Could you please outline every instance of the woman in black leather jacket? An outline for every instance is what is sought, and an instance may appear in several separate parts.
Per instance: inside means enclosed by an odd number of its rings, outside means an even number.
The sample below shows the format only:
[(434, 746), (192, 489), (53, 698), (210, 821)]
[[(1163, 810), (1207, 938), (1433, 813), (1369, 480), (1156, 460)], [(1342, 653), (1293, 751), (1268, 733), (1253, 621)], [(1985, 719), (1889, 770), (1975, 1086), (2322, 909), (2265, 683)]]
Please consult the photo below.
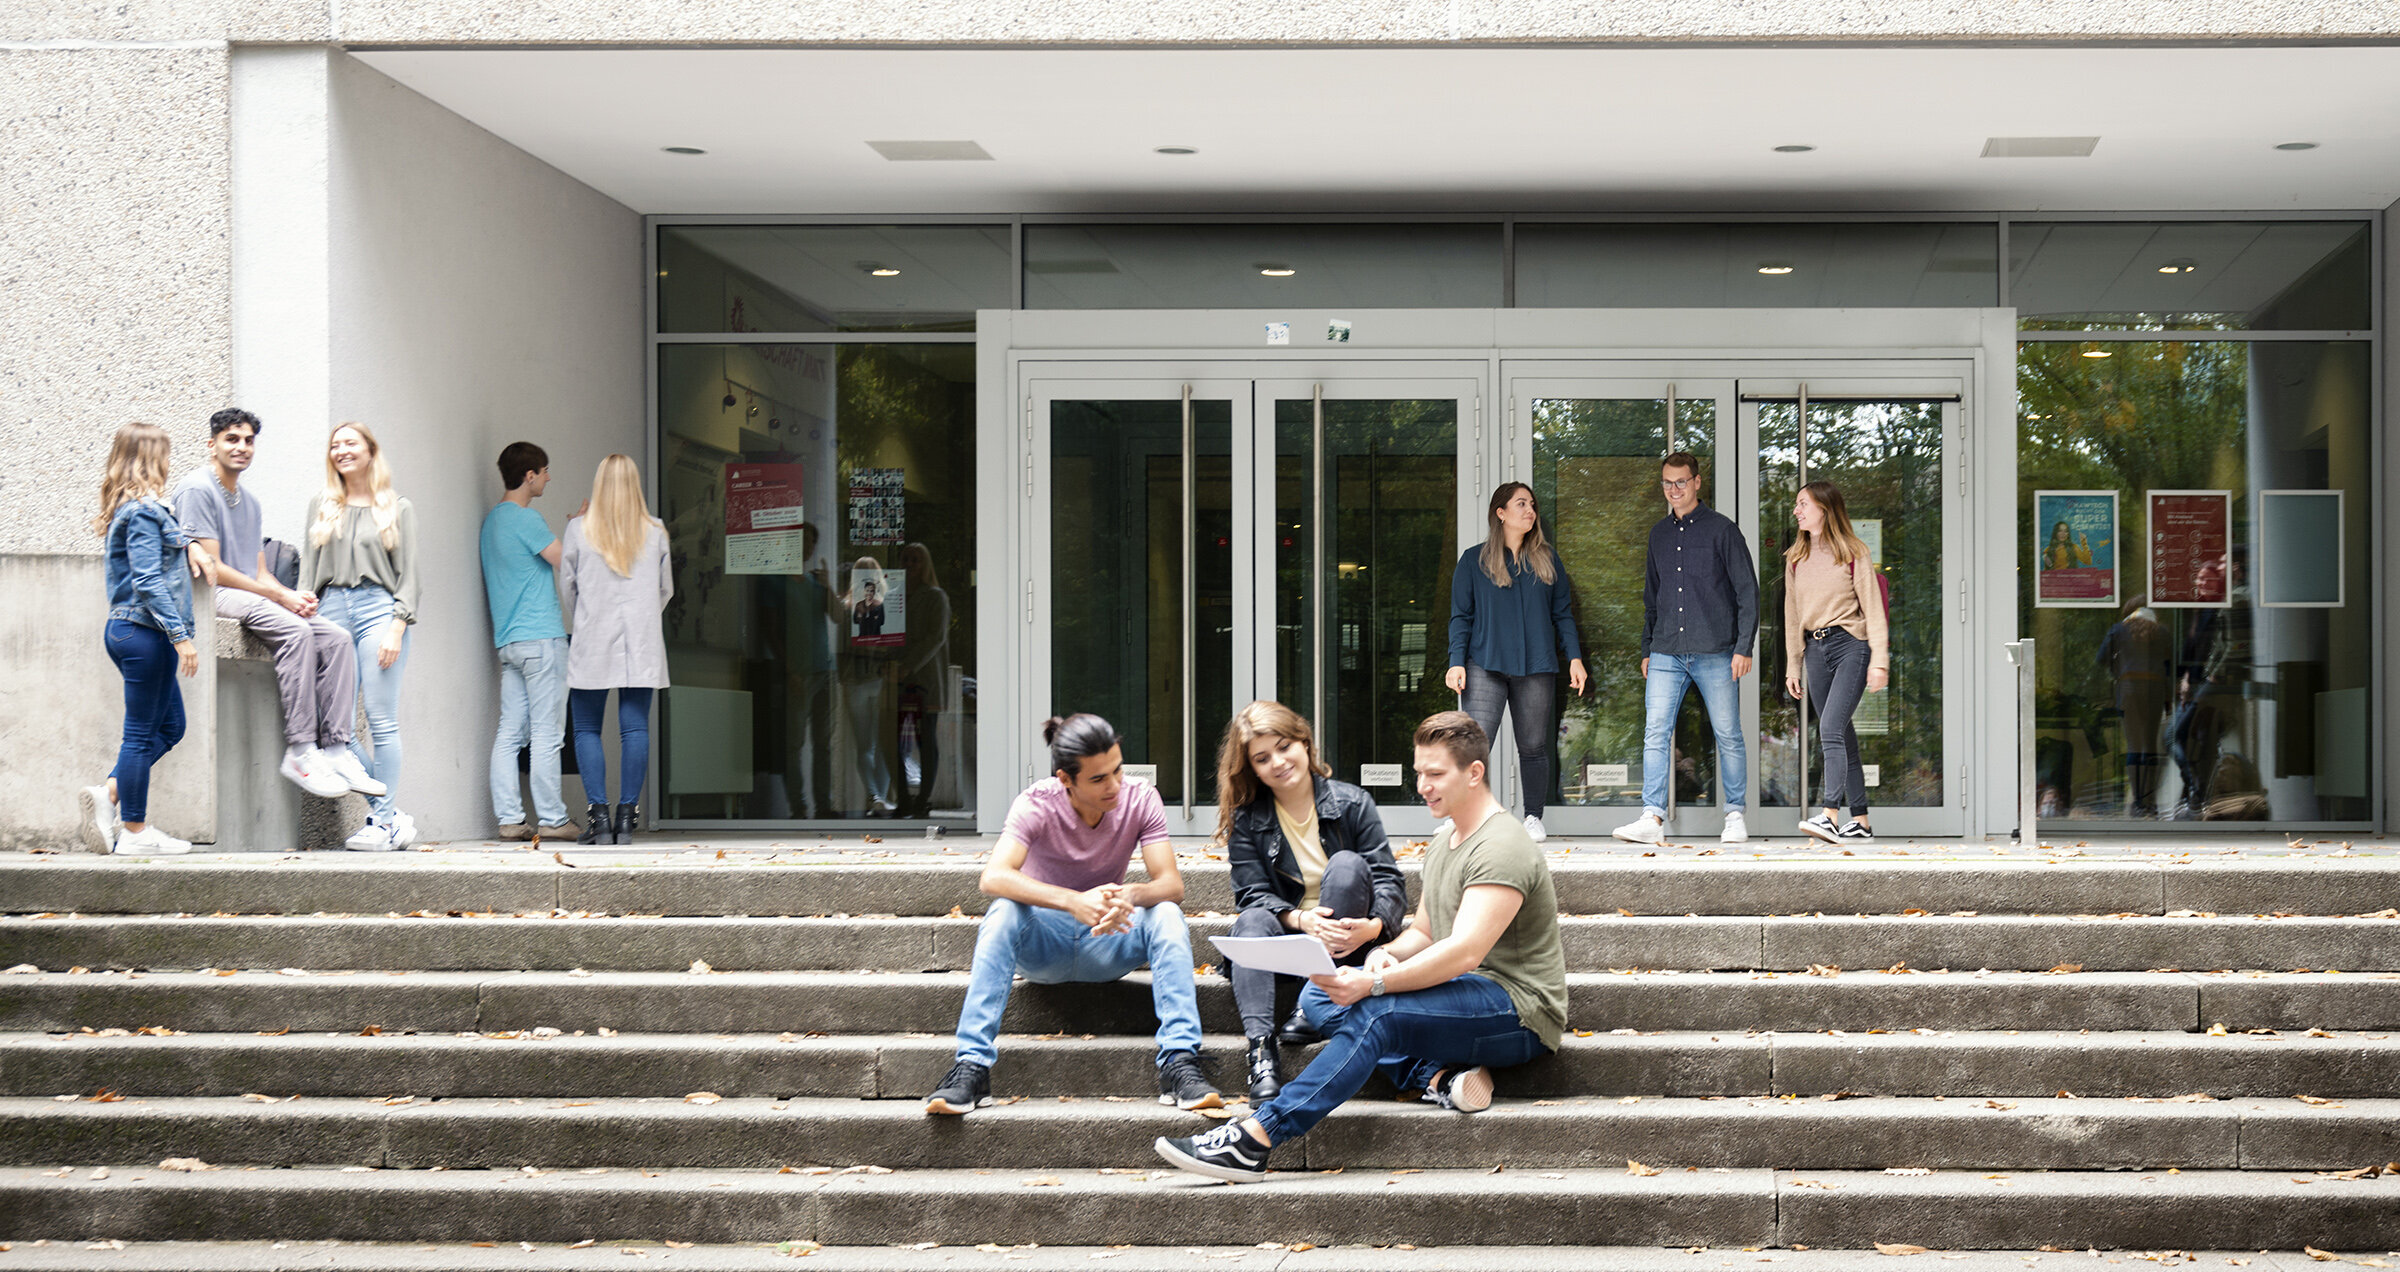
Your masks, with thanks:
[[(1337, 963), (1359, 964), (1371, 948), (1397, 937), (1408, 913), (1405, 885), (1375, 804), (1362, 788), (1330, 778), (1307, 720), (1283, 704), (1257, 700), (1236, 713), (1228, 725), (1220, 754), (1218, 843), (1225, 846), (1238, 913), (1231, 935), (1245, 937), (1305, 934), (1322, 941)], [(1233, 966), (1230, 974), (1247, 1041), (1248, 1089), (1253, 1104), (1272, 1098), (1281, 1089), (1275, 1029), (1277, 974)], [(1281, 1041), (1295, 1046), (1315, 1041), (1316, 1035), (1296, 1010), (1280, 1032)]]

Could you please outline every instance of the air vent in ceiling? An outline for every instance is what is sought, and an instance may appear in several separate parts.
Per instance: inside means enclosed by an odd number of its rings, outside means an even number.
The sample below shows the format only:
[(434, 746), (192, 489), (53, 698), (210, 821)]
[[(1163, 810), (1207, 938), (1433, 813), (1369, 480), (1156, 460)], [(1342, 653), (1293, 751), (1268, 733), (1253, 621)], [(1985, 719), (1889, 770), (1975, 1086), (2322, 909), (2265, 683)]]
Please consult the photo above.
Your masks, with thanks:
[(2093, 154), (2100, 138), (2095, 136), (2062, 136), (2058, 137), (1988, 137), (1980, 157), (1991, 158), (2031, 158), (2088, 157)]
[(937, 161), (990, 160), (994, 158), (973, 140), (875, 140), (866, 143), (888, 161)]

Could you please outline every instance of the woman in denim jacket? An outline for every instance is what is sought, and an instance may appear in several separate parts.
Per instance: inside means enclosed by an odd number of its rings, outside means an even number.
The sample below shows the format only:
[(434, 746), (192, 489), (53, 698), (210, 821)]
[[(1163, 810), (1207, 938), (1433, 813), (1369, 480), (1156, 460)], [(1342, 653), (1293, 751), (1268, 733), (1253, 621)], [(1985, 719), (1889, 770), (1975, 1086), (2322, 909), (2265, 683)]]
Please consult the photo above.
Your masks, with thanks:
[[(190, 585), (182, 562), (190, 542), (161, 496), (169, 481), (170, 437), (161, 427), (138, 422), (123, 425), (114, 436), (101, 491), (101, 508), (91, 527), (106, 540), (106, 576), (110, 607), (104, 636), (107, 652), (124, 679), (125, 716), (119, 758), (108, 782), (82, 790), (82, 834), (93, 851), (138, 855), (186, 853), (191, 845), (148, 824), (150, 768), (184, 736), (185, 716), (175, 675), (194, 676), (198, 666)], [(192, 555), (193, 568), (207, 568), (204, 556)]]
[[(1374, 802), (1361, 788), (1331, 778), (1306, 720), (1280, 702), (1256, 701), (1241, 709), (1228, 725), (1220, 755), (1218, 843), (1224, 846), (1239, 914), (1230, 933), (1240, 938), (1301, 934), (1318, 938), (1337, 963), (1356, 964), (1373, 948), (1398, 936), (1408, 913), (1404, 881)], [(1256, 1106), (1280, 1091), (1275, 1029), (1277, 974), (1234, 965), (1230, 974), (1246, 1037), (1250, 1099)], [(1296, 1010), (1280, 1031), (1281, 1042), (1302, 1046), (1318, 1036)]]

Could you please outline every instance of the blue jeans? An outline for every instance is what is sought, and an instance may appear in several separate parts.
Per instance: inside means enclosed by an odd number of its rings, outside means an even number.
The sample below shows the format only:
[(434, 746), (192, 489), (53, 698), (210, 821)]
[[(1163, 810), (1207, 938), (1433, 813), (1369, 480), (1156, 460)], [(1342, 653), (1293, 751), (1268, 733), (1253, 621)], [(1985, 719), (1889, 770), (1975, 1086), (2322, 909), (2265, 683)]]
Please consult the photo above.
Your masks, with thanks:
[(166, 634), (153, 627), (121, 618), (108, 621), (103, 634), (107, 652), (123, 677), (124, 716), (120, 752), (113, 774), (123, 821), (147, 822), (147, 799), (151, 767), (184, 736), (186, 721), (179, 687), (175, 682), (179, 658)]
[(500, 717), (488, 766), (493, 809), (500, 825), (521, 824), (526, 820), (515, 763), (518, 749), (530, 747), (530, 777), (535, 813), (541, 825), (555, 826), (567, 822), (567, 812), (562, 798), (560, 749), (569, 644), (564, 637), (513, 642), (497, 650), (501, 666)]
[(1197, 1054), (1201, 1036), (1190, 936), (1180, 906), (1170, 901), (1134, 911), (1131, 926), (1124, 932), (1095, 938), (1086, 926), (1064, 911), (995, 898), (981, 918), (968, 989), (957, 1029), (957, 1059), (990, 1067), (996, 1060), (995, 1040), (1017, 973), (1038, 984), (1107, 982), (1147, 963), (1152, 971), (1154, 1011), (1159, 1022), (1155, 1037), (1161, 1064), (1174, 1052)]
[[(602, 739), (602, 726), (609, 689), (570, 689), (571, 721), (579, 775), (589, 803), (610, 804), (605, 750)], [(617, 692), (620, 745), (619, 801), (638, 804), (646, 776), (649, 746), (647, 723), (655, 689), (620, 687)]]
[(1507, 992), (1488, 978), (1467, 974), (1425, 989), (1366, 998), (1349, 1007), (1336, 1006), (1314, 983), (1303, 991), (1298, 1005), (1327, 1040), (1305, 1069), (1253, 1115), (1272, 1144), (1304, 1135), (1380, 1070), (1404, 1094), (1422, 1091), (1443, 1069), (1467, 1066), (1507, 1067), (1522, 1064), (1549, 1052), (1538, 1036), (1522, 1025)]
[(1667, 814), (1673, 765), (1672, 746), (1676, 721), (1689, 688), (1697, 687), (1715, 734), (1727, 812), (1738, 812), (1746, 809), (1747, 761), (1730, 654), (1677, 655), (1652, 652), (1645, 689), (1645, 732), (1643, 794), (1646, 811), (1663, 819)]
[(403, 753), (397, 718), (398, 697), (410, 647), (406, 642), (390, 668), (378, 666), (382, 640), (395, 604), (392, 595), (379, 585), (365, 584), (349, 587), (328, 587), (320, 594), (318, 615), (343, 630), (352, 642), (357, 670), (359, 703), (368, 718), (368, 735), (374, 747), (371, 755), (354, 736), (349, 748), (370, 776), (388, 786), (386, 795), (367, 797), (373, 817), (388, 823), (394, 813)]

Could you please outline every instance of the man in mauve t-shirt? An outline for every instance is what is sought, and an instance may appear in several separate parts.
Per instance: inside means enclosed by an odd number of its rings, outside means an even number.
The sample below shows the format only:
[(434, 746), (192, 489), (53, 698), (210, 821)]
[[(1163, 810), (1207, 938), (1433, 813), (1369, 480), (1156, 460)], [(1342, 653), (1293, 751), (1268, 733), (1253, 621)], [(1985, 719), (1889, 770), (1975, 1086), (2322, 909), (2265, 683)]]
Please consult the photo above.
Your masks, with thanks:
[[(1201, 1072), (1196, 1055), (1201, 1039), (1190, 937), (1179, 905), (1184, 890), (1155, 786), (1125, 779), (1118, 734), (1098, 716), (1080, 714), (1044, 724), (1055, 772), (1017, 797), (979, 885), (992, 899), (981, 920), (967, 993), (958, 1024), (956, 1062), (926, 1103), (927, 1113), (962, 1114), (991, 1103), (990, 1069), (996, 1060), (995, 1039), (1016, 975), (1036, 983), (1112, 981), (1147, 963), (1151, 970), (1155, 1014), (1159, 1101), (1188, 1110), (1222, 1107), (1222, 1097)], [(1126, 883), (1127, 866), (1138, 852), (1148, 881)]]

